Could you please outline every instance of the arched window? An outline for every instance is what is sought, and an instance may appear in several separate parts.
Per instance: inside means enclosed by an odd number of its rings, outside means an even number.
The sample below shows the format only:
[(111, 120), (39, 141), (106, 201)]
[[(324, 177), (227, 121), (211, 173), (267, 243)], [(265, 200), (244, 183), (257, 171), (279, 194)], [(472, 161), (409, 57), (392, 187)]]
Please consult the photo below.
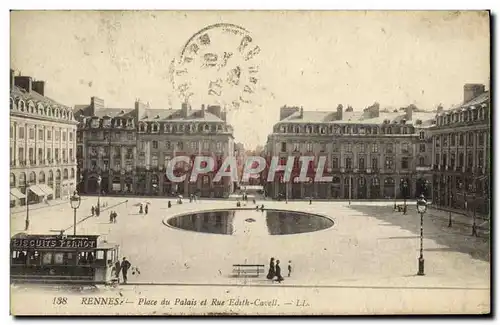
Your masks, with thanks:
[(45, 173), (42, 171), (40, 171), (39, 176), (39, 181), (37, 182), (41, 183), (45, 183)]
[(19, 176), (19, 186), (25, 186), (26, 180), (26, 174), (23, 172), (21, 172)]
[(386, 185), (393, 184), (394, 184), (394, 179), (390, 177), (389, 177), (385, 179), (384, 182)]
[(15, 187), (16, 185), (16, 178), (14, 173), (10, 173), (10, 187)]
[(419, 157), (419, 164), (420, 166), (424, 166), (425, 164), (425, 158), (423, 157)]
[(378, 186), (380, 185), (380, 181), (378, 177), (374, 177), (373, 179), (372, 177), (372, 186)]
[(51, 170), (49, 170), (48, 179), (49, 182), (52, 182), (53, 180), (53, 171)]
[(15, 105), (14, 100), (11, 96), (10, 98), (10, 110), (14, 109)]
[(35, 184), (36, 182), (36, 174), (33, 170), (30, 174), (29, 179), (29, 183), (31, 184)]
[(75, 169), (73, 168), (71, 168), (71, 176), (70, 176), (72, 179), (75, 178)]
[(68, 179), (68, 169), (65, 168), (63, 171), (63, 179), (66, 180)]
[(364, 177), (359, 177), (358, 180), (358, 184), (360, 187), (364, 187), (366, 185), (366, 181)]
[(61, 178), (61, 173), (59, 169), (57, 170), (56, 171), (56, 181), (59, 181)]

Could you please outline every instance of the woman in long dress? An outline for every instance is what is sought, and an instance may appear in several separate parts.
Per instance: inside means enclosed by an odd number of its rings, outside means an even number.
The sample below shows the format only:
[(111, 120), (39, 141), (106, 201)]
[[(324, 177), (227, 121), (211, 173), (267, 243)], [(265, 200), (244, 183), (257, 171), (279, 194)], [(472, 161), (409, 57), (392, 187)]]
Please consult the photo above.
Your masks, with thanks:
[(267, 276), (267, 279), (272, 280), (274, 278), (275, 274), (275, 269), (274, 258), (273, 256), (270, 260), (269, 269)]
[(280, 284), (284, 279), (281, 275), (281, 269), (279, 265), (280, 261), (278, 259), (276, 262), (276, 267), (275, 271), (276, 281), (278, 281)]

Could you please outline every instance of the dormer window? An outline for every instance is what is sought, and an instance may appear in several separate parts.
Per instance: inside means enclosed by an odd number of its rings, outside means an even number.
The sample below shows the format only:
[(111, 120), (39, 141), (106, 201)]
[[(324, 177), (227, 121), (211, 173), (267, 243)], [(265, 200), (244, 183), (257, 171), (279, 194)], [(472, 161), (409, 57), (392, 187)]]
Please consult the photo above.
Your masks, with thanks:
[(295, 133), (298, 134), (300, 133), (300, 127), (299, 126), (295, 126)]
[(205, 132), (209, 132), (210, 130), (210, 126), (207, 124), (204, 125), (204, 130)]
[(184, 133), (183, 132), (185, 131), (185, 127), (184, 124), (180, 124), (178, 127), (178, 132)]
[(170, 133), (171, 131), (171, 125), (167, 123), (165, 124), (164, 125), (164, 133)]
[(390, 120), (389, 119), (385, 119), (383, 123), (385, 124), (389, 124), (390, 122)]
[(152, 132), (157, 133), (159, 132), (159, 124), (155, 122), (156, 123), (152, 123)]
[(325, 127), (321, 127), (320, 130), (320, 134), (325, 134)]
[(286, 133), (286, 127), (285, 126), (281, 126), (280, 128), (280, 132), (282, 133)]
[(402, 119), (401, 121), (401, 125), (402, 123), (403, 125), (406, 124), (406, 120), (404, 119)]
[(139, 132), (146, 132), (146, 124), (142, 122), (140, 123), (139, 124)]
[(418, 119), (416, 121), (416, 125), (421, 125), (422, 124), (422, 120)]
[(378, 134), (378, 127), (373, 127), (372, 130), (373, 135), (374, 134)]

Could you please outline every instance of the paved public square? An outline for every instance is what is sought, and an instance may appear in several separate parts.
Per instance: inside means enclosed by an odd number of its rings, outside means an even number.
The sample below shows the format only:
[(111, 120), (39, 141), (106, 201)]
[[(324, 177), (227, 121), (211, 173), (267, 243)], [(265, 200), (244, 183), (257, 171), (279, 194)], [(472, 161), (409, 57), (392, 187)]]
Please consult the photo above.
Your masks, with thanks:
[[(254, 218), (256, 222), (248, 223), (235, 219), (234, 226), (247, 228), (232, 235), (217, 235), (180, 230), (165, 226), (163, 221), (169, 217), (183, 213), (220, 208), (236, 208), (236, 201), (206, 200), (191, 203), (185, 199), (182, 205), (173, 204), (172, 208), (167, 207), (167, 198), (100, 198), (109, 208), (103, 211), (100, 217), (88, 217), (91, 205), (96, 203), (96, 198), (86, 198), (78, 211), (78, 220), (85, 220), (77, 225), (77, 234), (100, 234), (110, 242), (120, 244), (120, 256), (126, 256), (132, 264), (140, 269), (141, 275), (128, 275), (131, 284), (180, 284), (276, 286), (262, 276), (258, 278), (231, 278), (232, 264), (266, 264), (266, 270), (270, 256), (280, 260), (285, 276), (287, 261), (292, 260), (293, 274), (280, 285), (294, 287), (353, 288), (357, 290), (375, 288), (406, 290), (437, 289), (457, 291), (451, 295), (457, 300), (458, 310), (485, 311), (479, 305), (489, 304), (490, 267), (488, 238), (470, 236), (468, 228), (460, 224), (448, 229), (446, 219), (431, 211), (425, 215), (424, 228), (425, 276), (415, 276), (418, 267), (420, 221), (413, 204), (406, 215), (392, 211), (393, 202), (338, 202), (316, 201), (310, 205), (308, 201), (288, 202), (258, 201), (267, 208), (312, 212), (329, 217), (335, 222), (333, 227), (320, 231), (300, 234), (272, 236), (263, 231), (264, 215), (261, 211), (247, 211), (248, 218)], [(55, 229), (66, 229), (72, 235), (73, 213), (68, 204), (32, 210), (30, 233), (48, 233)], [(11, 234), (23, 232), (25, 214), (16, 213), (12, 215)], [(148, 215), (140, 214), (134, 204), (146, 200), (151, 202)], [(116, 224), (109, 224), (109, 210), (115, 210), (119, 215)], [(431, 290), (428, 295), (437, 294)]]

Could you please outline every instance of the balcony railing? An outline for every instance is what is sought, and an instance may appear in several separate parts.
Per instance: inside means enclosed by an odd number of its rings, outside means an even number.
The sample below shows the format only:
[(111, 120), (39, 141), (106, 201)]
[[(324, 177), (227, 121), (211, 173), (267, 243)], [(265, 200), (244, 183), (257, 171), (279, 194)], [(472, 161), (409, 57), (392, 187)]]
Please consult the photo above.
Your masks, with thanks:
[(25, 165), (26, 167), (26, 161), (22, 160), (20, 160), (19, 163), (19, 165), (24, 167)]
[(29, 160), (30, 165), (36, 165), (36, 161), (34, 160)]

